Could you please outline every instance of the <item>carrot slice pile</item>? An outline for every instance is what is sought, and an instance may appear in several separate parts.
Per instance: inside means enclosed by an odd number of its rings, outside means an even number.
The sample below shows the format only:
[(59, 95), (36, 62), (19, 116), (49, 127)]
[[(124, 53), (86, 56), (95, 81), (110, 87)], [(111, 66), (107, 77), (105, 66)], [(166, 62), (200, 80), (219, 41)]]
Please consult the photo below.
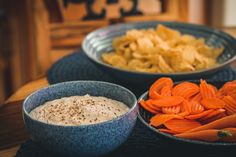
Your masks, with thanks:
[(172, 96), (168, 97), (164, 97), (160, 99), (154, 100), (156, 99), (151, 99), (147, 100), (147, 102), (158, 108), (161, 107), (167, 107), (174, 106), (178, 105), (183, 102), (184, 98), (179, 96)]
[(190, 101), (195, 101), (200, 102), (202, 99), (201, 93), (199, 93), (190, 98)]
[(187, 119), (194, 120), (199, 119), (206, 116), (215, 110), (212, 109), (210, 110), (206, 110), (200, 113), (186, 116), (185, 118)]
[(193, 120), (181, 119), (174, 119), (170, 120), (164, 123), (164, 126), (170, 130), (177, 132), (182, 133), (187, 131), (198, 127), (201, 126), (201, 123), (198, 122)]
[(202, 98), (213, 98), (211, 97), (215, 98), (216, 97), (216, 93), (215, 88), (211, 85), (207, 84), (207, 82), (206, 81), (201, 79), (200, 82), (200, 91)]
[(178, 114), (181, 110), (181, 106), (179, 105), (175, 106), (167, 107), (162, 107), (162, 112), (166, 114)]
[(189, 113), (194, 114), (202, 113), (204, 111), (204, 107), (201, 105), (199, 101), (195, 101), (191, 100), (189, 103), (191, 108), (191, 112)]
[(236, 100), (234, 100), (231, 96), (227, 95), (229, 96), (225, 96), (224, 95), (223, 100), (226, 104), (225, 105), (226, 113), (229, 115), (235, 114), (236, 112)]
[(201, 103), (205, 108), (210, 109), (224, 108), (225, 104), (226, 103), (222, 100), (218, 98), (206, 98), (202, 100)]
[(221, 89), (219, 90), (219, 94), (223, 96), (227, 96), (228, 95), (232, 97), (236, 100), (236, 81), (235, 80), (230, 82), (225, 83)]
[(196, 84), (189, 82), (185, 82), (181, 83), (177, 85), (173, 88), (172, 93), (175, 96), (181, 96), (186, 99), (187, 99), (196, 94), (199, 92), (199, 88)]
[(181, 118), (183, 117), (173, 114), (158, 114), (154, 116), (150, 119), (150, 125), (158, 127), (156, 126), (159, 126), (168, 121), (175, 118)]
[[(184, 82), (174, 85), (172, 79), (167, 77), (163, 77), (154, 82), (149, 89), (148, 100), (140, 100), (139, 104), (146, 110), (155, 115), (150, 118), (150, 122), (149, 124), (156, 128), (161, 132), (170, 134), (181, 138), (185, 138), (206, 141), (225, 141), (229, 142), (236, 141), (236, 131), (235, 133), (236, 125), (236, 80), (234, 81), (228, 82), (223, 85), (222, 88), (218, 89), (213, 85), (208, 83), (204, 80), (201, 79), (199, 85), (191, 82)], [(225, 131), (227, 132), (231, 132), (235, 135), (231, 138), (227, 133), (227, 138), (222, 138), (217, 135)]]
[[(171, 89), (173, 86), (173, 81), (169, 78), (164, 77), (157, 80), (157, 81), (153, 83), (149, 90), (149, 97), (153, 99), (158, 99), (162, 98), (161, 92), (163, 88), (164, 87), (169, 88), (171, 91)], [(167, 93), (165, 92), (167, 91), (163, 92), (163, 93)]]

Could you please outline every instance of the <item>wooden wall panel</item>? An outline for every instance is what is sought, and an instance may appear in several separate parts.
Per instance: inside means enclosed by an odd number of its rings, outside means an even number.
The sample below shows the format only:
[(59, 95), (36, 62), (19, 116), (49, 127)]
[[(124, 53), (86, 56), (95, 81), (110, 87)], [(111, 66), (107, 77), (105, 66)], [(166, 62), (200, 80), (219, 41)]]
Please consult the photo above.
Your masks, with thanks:
[(30, 0), (19, 1), (9, 0), (7, 2), (6, 0), (7, 6), (7, 12), (9, 31), (10, 62), (11, 72), (11, 83), (13, 90), (15, 90), (19, 88), (23, 84), (33, 79), (37, 76), (37, 69), (36, 58), (34, 42), (34, 38), (33, 34), (34, 34), (32, 18), (32, 4)]

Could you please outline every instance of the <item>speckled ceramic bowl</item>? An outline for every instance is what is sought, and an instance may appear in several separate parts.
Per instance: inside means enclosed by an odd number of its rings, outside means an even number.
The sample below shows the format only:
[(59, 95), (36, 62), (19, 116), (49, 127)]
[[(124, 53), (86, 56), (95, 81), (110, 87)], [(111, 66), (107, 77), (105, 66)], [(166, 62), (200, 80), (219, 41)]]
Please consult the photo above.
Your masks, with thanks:
[[(57, 154), (68, 156), (96, 156), (103, 155), (112, 151), (125, 142), (132, 130), (135, 124), (137, 116), (137, 101), (135, 95), (127, 89), (118, 85), (113, 84), (104, 82), (92, 81), (73, 81), (53, 85), (35, 92), (26, 98), (23, 104), (23, 114), (25, 125), (31, 135), (32, 140), (39, 144), (42, 147)], [(115, 119), (101, 123), (89, 125), (73, 126), (61, 126), (48, 124), (32, 119), (29, 114), (31, 110), (44, 103), (48, 101), (64, 97), (72, 96), (77, 95), (84, 95), (89, 94), (93, 96), (102, 96), (117, 100), (122, 102), (126, 104), (130, 109), (127, 113)]]
[[(156, 133), (157, 136), (165, 140), (168, 140), (178, 145), (179, 144), (186, 145), (192, 147), (198, 146), (197, 148), (202, 147), (200, 148), (207, 149), (216, 148), (216, 147), (220, 149), (228, 149), (226, 148), (233, 149), (231, 148), (235, 149), (236, 147), (236, 142), (229, 143), (223, 142), (209, 142), (193, 140), (185, 139), (176, 137), (166, 133), (161, 132), (157, 129), (149, 124), (149, 119), (154, 115), (147, 111), (139, 105), (138, 104), (139, 109), (138, 112), (138, 116), (141, 122), (148, 128), (155, 133)], [(218, 88), (222, 87), (225, 82), (209, 82), (209, 81), (207, 82), (217, 87)], [(146, 100), (148, 99), (148, 92), (143, 93), (138, 100), (139, 102), (141, 99)], [(190, 81), (198, 84), (199, 84), (199, 81)], [(178, 81), (176, 84), (179, 83)]]
[[(84, 40), (82, 44), (83, 49), (88, 58), (100, 68), (113, 76), (117, 79), (127, 82), (132, 83), (136, 83), (149, 84), (158, 78), (163, 77), (170, 77), (175, 80), (182, 81), (180, 80), (193, 79), (200, 78), (209, 76), (222, 69), (226, 67), (236, 59), (236, 40), (229, 35), (219, 30), (205, 26), (192, 24), (175, 22), (170, 22), (153, 21), (149, 22), (139, 22), (133, 23), (117, 24), (96, 30), (88, 34)], [(173, 29), (179, 30), (183, 34), (189, 34), (194, 36), (198, 38), (203, 38), (207, 45), (214, 47), (224, 47), (223, 53), (217, 59), (219, 65), (211, 68), (192, 72), (160, 73), (149, 73), (141, 72), (129, 71), (114, 67), (103, 62), (101, 58), (102, 53), (110, 52), (113, 48), (112, 47), (112, 40), (117, 37), (124, 35), (126, 31), (133, 29), (144, 29), (151, 28), (155, 29), (158, 24), (164, 25)]]

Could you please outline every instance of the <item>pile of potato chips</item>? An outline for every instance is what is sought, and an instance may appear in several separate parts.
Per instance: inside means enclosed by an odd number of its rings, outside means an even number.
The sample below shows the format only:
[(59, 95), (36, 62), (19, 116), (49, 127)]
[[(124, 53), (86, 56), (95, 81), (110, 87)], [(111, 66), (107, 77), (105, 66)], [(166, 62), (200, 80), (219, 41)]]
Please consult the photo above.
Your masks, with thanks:
[(204, 39), (200, 38), (195, 38), (194, 36), (185, 34), (181, 35), (179, 31), (168, 28), (162, 25), (158, 25), (156, 30), (151, 29), (141, 30), (133, 30), (127, 31), (125, 35), (114, 39), (112, 45), (115, 51), (111, 52), (102, 54), (102, 58), (104, 62), (118, 68), (134, 71), (154, 73), (165, 73), (184, 72), (200, 70), (212, 67), (217, 64), (216, 58), (223, 52), (223, 48), (213, 48), (205, 44)]

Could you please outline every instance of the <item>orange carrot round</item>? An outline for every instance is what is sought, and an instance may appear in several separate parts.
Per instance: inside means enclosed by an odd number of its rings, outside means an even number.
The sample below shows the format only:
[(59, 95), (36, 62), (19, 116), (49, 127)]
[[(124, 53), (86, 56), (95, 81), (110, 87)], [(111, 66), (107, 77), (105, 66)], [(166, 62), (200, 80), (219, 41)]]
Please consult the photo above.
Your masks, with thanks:
[(182, 133), (197, 127), (201, 126), (202, 125), (198, 122), (193, 120), (179, 119), (172, 119), (164, 123), (164, 126), (169, 129), (176, 132)]
[(185, 116), (186, 119), (193, 120), (199, 119), (205, 116), (214, 111), (213, 109), (209, 110), (206, 110), (198, 114), (196, 114)]
[(236, 100), (234, 100), (231, 96), (227, 95), (228, 96), (224, 96), (222, 100), (226, 103), (225, 105), (226, 113), (229, 115), (235, 114), (236, 112)]
[(219, 129), (214, 129), (204, 130), (193, 132), (187, 132), (179, 134), (177, 134), (174, 136), (187, 139), (196, 140), (211, 142), (221, 141), (228, 142), (235, 142), (236, 140), (236, 128), (224, 128), (226, 129), (217, 130)]
[(187, 132), (179, 134), (177, 134), (174, 136), (181, 138), (195, 140), (205, 141), (212, 142), (218, 141), (220, 138), (218, 136), (218, 130), (214, 129), (210, 130), (203, 130), (195, 132)]
[(139, 103), (144, 109), (154, 114), (157, 114), (159, 112), (150, 107), (148, 105), (144, 100), (140, 100)]
[(172, 94), (175, 96), (181, 96), (187, 99), (191, 97), (199, 92), (199, 89), (198, 85), (195, 84), (190, 82), (183, 82), (175, 86), (172, 90)]
[(166, 114), (178, 114), (179, 113), (181, 109), (180, 105), (176, 105), (178, 106), (163, 107), (162, 108), (162, 112)]
[(221, 132), (218, 132), (218, 136), (223, 136), (225, 132), (222, 132), (222, 131), (226, 131), (227, 134), (228, 132), (227, 136), (224, 136), (224, 138), (221, 138), (220, 141), (227, 142), (236, 142), (236, 128), (226, 128), (222, 130), (221, 129)]
[(191, 100), (189, 103), (191, 108), (191, 112), (189, 113), (194, 114), (198, 114), (204, 111), (204, 107), (199, 103), (201, 102), (193, 101)]
[(206, 81), (201, 79), (200, 82), (200, 91), (202, 98), (216, 98), (216, 92), (214, 88), (212, 88), (212, 85), (207, 84), (207, 82)]
[(198, 120), (203, 121), (204, 121), (215, 116), (224, 112), (225, 112), (225, 109), (217, 109), (207, 115), (203, 117), (200, 119)]
[(179, 119), (184, 118), (180, 116), (175, 114), (157, 114), (151, 118), (150, 121), (150, 125), (154, 126), (156, 127), (161, 125), (170, 120), (175, 118)]
[(218, 98), (204, 98), (201, 102), (202, 105), (207, 109), (211, 109), (224, 108), (225, 104), (225, 102)]
[(222, 129), (227, 128), (236, 127), (236, 114), (232, 114), (234, 115), (227, 116), (223, 118), (216, 120), (210, 123), (206, 124), (194, 129), (187, 131), (188, 132), (194, 132), (203, 130), (216, 129)]
[(172, 96), (168, 97), (165, 97), (157, 100), (151, 99), (150, 99), (146, 101), (150, 103), (154, 105), (152, 106), (159, 107), (165, 107), (174, 106), (178, 105), (184, 101), (184, 98), (179, 96)]
[(154, 99), (158, 99), (162, 98), (161, 93), (160, 93), (162, 88), (166, 86), (169, 86), (171, 89), (173, 85), (173, 83), (172, 79), (165, 77), (163, 77), (159, 79), (152, 84), (149, 90), (149, 98)]

